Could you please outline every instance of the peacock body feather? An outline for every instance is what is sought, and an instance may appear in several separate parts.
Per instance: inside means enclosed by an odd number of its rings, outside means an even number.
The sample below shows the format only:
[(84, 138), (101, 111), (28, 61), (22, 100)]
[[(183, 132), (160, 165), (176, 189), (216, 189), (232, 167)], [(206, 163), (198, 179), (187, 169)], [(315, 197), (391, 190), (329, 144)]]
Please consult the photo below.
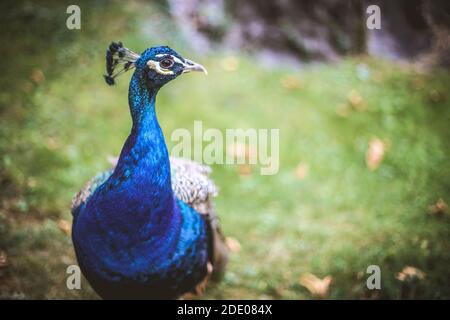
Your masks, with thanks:
[[(97, 175), (75, 196), (72, 206), (73, 220), (72, 236), (75, 250), (81, 270), (97, 293), (104, 298), (176, 298), (188, 292), (195, 292), (213, 272), (217, 274), (222, 274), (227, 258), (227, 252), (214, 210), (211, 199), (218, 192), (208, 176), (210, 168), (188, 160), (170, 159), (163, 135), (156, 116), (155, 103), (158, 90), (166, 83), (187, 70), (200, 67), (167, 47), (148, 48), (142, 55), (131, 54), (125, 55), (127, 69), (136, 68), (130, 82), (129, 93), (129, 103), (133, 126), (114, 168)], [(108, 52), (115, 51), (123, 46), (114, 44)], [(163, 59), (172, 59), (173, 64), (165, 63)], [(108, 76), (112, 78), (113, 68), (109, 68)], [(107, 56), (109, 65), (113, 59)]]

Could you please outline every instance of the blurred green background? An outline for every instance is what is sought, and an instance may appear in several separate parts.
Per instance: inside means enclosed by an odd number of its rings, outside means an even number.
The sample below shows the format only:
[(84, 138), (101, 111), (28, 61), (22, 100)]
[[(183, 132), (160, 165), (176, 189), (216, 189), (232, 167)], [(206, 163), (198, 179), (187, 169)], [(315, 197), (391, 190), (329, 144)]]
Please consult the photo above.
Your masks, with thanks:
[[(118, 155), (131, 126), (127, 102), (127, 89), (130, 73), (119, 78), (115, 87), (108, 87), (103, 81), (105, 49), (111, 40), (122, 40), (126, 46), (138, 53), (153, 45), (169, 45), (184, 56), (204, 64), (210, 73), (207, 78), (196, 74), (184, 76), (165, 87), (158, 96), (158, 116), (170, 148), (170, 133), (177, 128), (193, 129), (193, 120), (202, 120), (204, 128), (280, 128), (280, 171), (274, 176), (260, 176), (258, 167), (214, 165), (212, 177), (221, 190), (216, 202), (225, 235), (235, 238), (235, 248), (225, 279), (218, 285), (208, 289), (205, 298), (244, 299), (347, 299), (450, 298), (450, 216), (447, 204), (450, 200), (450, 106), (449, 99), (450, 75), (432, 44), (418, 49), (415, 57), (404, 57), (400, 51), (376, 56), (370, 34), (348, 39), (322, 54), (308, 50), (308, 42), (292, 47), (290, 19), (272, 21), (273, 27), (289, 28), (270, 41), (233, 42), (233, 27), (242, 25), (236, 10), (245, 15), (234, 0), (228, 16), (217, 17), (217, 8), (205, 6), (203, 1), (186, 1), (201, 4), (195, 16), (185, 15), (180, 1), (131, 2), (109, 1), (78, 1), (82, 14), (81, 30), (69, 30), (65, 27), (69, 2), (2, 1), (0, 84), (0, 297), (21, 299), (98, 298), (84, 279), (81, 290), (66, 289), (66, 266), (76, 263), (70, 236), (70, 199), (96, 172), (109, 168), (108, 158)], [(367, 290), (368, 265), (380, 265), (382, 290)], [(260, 24), (271, 26), (261, 9)], [(365, 28), (346, 28), (342, 32), (356, 32)], [(354, 2), (356, 10), (364, 7), (364, 2)], [(221, 23), (208, 25), (208, 18)]]

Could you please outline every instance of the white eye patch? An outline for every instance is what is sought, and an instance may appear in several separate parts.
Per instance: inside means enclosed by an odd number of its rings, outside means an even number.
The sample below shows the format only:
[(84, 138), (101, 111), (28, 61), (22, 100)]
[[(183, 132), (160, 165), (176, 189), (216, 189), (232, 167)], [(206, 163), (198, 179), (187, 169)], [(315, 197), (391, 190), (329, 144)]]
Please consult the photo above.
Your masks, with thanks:
[[(172, 75), (175, 73), (171, 70), (163, 68), (160, 64), (160, 61), (150, 60), (148, 60), (147, 65), (149, 68), (154, 70), (158, 73), (164, 75)], [(172, 55), (163, 54), (159, 54), (155, 56), (158, 58), (165, 57), (167, 57), (166, 56), (171, 58), (176, 63), (184, 64), (180, 59)]]
[(172, 58), (176, 63), (185, 64), (177, 57), (172, 55), (162, 54), (157, 54), (156, 57), (159, 58), (167, 56)]
[(161, 67), (159, 61), (149, 60), (148, 59), (147, 65), (149, 68), (154, 70), (158, 73), (164, 75), (172, 75), (175, 73), (171, 70), (165, 69)]

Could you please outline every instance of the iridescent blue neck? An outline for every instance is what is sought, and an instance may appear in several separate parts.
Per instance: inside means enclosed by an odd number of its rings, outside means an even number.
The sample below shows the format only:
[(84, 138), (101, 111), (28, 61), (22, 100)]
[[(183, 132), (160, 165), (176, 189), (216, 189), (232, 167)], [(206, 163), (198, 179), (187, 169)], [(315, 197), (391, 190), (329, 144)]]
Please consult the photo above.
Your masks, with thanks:
[[(158, 92), (159, 88), (149, 88), (145, 82), (139, 75), (139, 73), (135, 72), (130, 82), (129, 89), (128, 98), (131, 115), (133, 122), (132, 132), (137, 134), (139, 130), (146, 129), (146, 125), (153, 124), (158, 124), (155, 114), (155, 104), (156, 96)], [(151, 117), (150, 121), (146, 121), (147, 117)]]
[(112, 176), (122, 184), (121, 188), (126, 189), (127, 196), (142, 204), (134, 215), (141, 213), (148, 217), (152, 214), (164, 214), (167, 218), (173, 210), (174, 200), (171, 184), (169, 157), (163, 134), (156, 117), (155, 100), (158, 89), (149, 88), (145, 82), (136, 72), (131, 79), (129, 90), (129, 103), (133, 124), (131, 132), (123, 148), (116, 168)]

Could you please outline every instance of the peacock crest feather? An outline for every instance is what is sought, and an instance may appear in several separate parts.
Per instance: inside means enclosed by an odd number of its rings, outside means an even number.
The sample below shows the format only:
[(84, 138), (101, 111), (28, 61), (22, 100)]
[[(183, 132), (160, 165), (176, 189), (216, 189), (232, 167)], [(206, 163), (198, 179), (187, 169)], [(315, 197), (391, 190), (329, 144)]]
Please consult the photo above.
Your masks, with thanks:
[(140, 55), (134, 52), (123, 46), (122, 42), (112, 42), (107, 50), (106, 55), (106, 69), (107, 73), (104, 77), (107, 84), (111, 85), (115, 84), (114, 78), (134, 68), (135, 67), (134, 63), (139, 59)]

